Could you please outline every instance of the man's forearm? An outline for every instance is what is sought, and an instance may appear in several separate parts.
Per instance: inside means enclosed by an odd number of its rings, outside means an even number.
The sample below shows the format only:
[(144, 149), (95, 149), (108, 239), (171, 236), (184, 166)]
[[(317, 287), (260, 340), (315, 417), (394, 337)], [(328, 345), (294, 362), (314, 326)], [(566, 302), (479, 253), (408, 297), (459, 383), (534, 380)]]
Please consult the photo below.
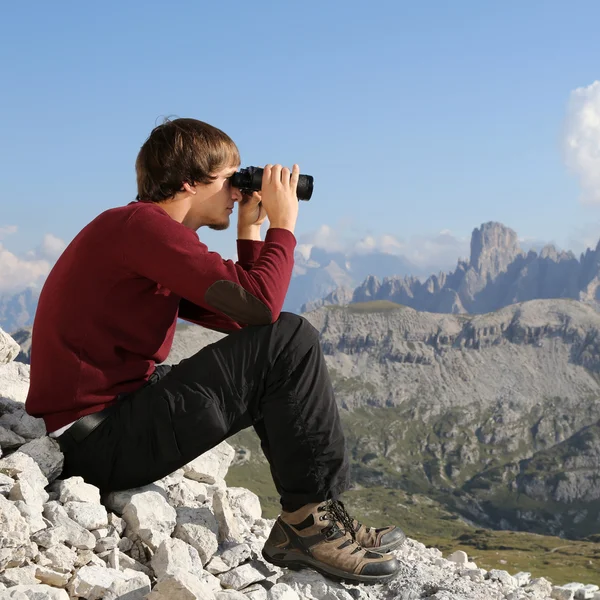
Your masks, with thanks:
[(261, 241), (260, 230), (260, 226), (251, 225), (246, 227), (238, 227), (237, 239), (246, 240)]

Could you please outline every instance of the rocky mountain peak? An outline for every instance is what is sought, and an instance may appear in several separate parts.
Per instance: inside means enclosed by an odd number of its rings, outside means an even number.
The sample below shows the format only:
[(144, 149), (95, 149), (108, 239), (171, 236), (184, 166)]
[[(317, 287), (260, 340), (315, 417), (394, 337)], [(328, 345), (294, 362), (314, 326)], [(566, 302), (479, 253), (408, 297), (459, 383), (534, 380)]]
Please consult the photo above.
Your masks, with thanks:
[(490, 275), (492, 279), (502, 272), (506, 271), (509, 264), (513, 262), (517, 256), (524, 253), (519, 246), (516, 231), (497, 222), (488, 222), (473, 230), (471, 241), (471, 248), (470, 265), (480, 275)]

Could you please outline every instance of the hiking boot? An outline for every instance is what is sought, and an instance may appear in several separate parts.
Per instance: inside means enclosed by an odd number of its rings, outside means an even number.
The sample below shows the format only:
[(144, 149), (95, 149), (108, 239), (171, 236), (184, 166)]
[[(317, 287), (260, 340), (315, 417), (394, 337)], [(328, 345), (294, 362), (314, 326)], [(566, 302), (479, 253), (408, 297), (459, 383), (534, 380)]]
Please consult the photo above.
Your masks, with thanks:
[(355, 539), (354, 523), (340, 501), (328, 501), (327, 502), (307, 505), (292, 513), (283, 513), (276, 521), (262, 552), (264, 559), (275, 565), (292, 569), (311, 568), (333, 579), (352, 582), (377, 583), (392, 579), (397, 573), (400, 567), (398, 560), (390, 555), (383, 555), (360, 546)]
[(356, 541), (364, 548), (383, 554), (391, 551), (399, 547), (404, 543), (406, 536), (402, 530), (395, 526), (390, 526), (379, 528), (366, 527), (355, 519), (353, 519), (353, 526)]

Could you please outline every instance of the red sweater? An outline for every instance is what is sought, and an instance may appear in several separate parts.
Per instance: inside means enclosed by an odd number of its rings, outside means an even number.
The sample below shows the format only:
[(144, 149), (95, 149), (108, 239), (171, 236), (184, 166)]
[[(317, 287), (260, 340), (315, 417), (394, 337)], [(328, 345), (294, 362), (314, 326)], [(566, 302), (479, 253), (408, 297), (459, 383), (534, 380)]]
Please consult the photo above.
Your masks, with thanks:
[(286, 229), (268, 229), (265, 242), (238, 240), (238, 262), (226, 260), (199, 241), (197, 233), (174, 220), (157, 203), (131, 202), (126, 206), (110, 209), (99, 215), (80, 232), (65, 250), (51, 271), (43, 287), (35, 316), (32, 335), (30, 388), (26, 401), (26, 410), (31, 415), (44, 418), (49, 433), (87, 414), (96, 412), (113, 403), (117, 394), (135, 391), (148, 379), (156, 364), (165, 360), (171, 348), (178, 317), (218, 331), (233, 331), (249, 324), (269, 324), (279, 317), (292, 274), (295, 236)]

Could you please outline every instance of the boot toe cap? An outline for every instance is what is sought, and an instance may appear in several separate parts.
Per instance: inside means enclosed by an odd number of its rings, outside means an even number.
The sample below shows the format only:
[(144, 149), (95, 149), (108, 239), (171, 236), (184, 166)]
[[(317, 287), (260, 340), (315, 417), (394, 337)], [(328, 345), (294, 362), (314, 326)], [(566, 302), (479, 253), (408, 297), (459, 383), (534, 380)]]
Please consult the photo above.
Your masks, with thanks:
[(366, 564), (363, 568), (361, 572), (362, 575), (372, 576), (376, 577), (393, 575), (398, 572), (400, 565), (399, 561), (395, 558), (384, 561), (378, 561)]
[(405, 541), (406, 537), (403, 531), (400, 528), (396, 527), (395, 528), (383, 535), (381, 539), (380, 544), (382, 547), (395, 546), (402, 544)]

